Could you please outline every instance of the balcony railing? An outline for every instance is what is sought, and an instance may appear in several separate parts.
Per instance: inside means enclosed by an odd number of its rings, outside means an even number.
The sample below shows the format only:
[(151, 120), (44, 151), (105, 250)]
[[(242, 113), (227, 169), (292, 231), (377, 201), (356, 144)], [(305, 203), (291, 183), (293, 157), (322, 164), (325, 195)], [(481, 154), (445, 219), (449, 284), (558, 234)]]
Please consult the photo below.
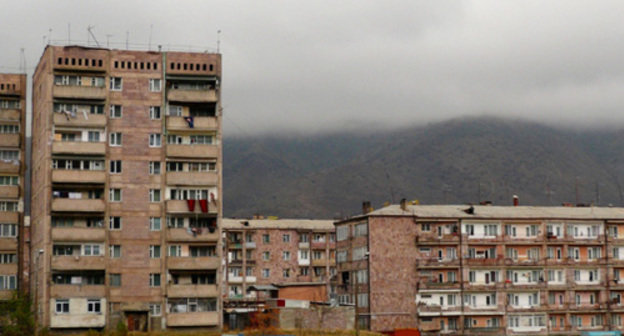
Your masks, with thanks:
[(188, 228), (167, 228), (167, 241), (192, 242), (214, 242), (218, 241), (219, 237), (216, 228), (211, 232), (206, 228), (196, 229)]
[(105, 260), (104, 256), (52, 256), (51, 268), (55, 270), (104, 270), (106, 267)]
[(84, 86), (54, 85), (53, 90), (53, 94), (55, 98), (82, 99), (102, 100), (106, 99), (107, 93), (107, 89), (103, 86), (99, 87), (95, 86)]
[(52, 211), (61, 212), (104, 212), (106, 207), (104, 200), (100, 199), (78, 199), (60, 198), (56, 198), (52, 200)]
[(6, 147), (19, 147), (21, 143), (20, 138), (21, 140), (20, 134), (0, 134), (0, 142), (1, 146)]
[(54, 125), (59, 126), (89, 127), (98, 127), (98, 128), (106, 126), (107, 120), (106, 115), (102, 114), (93, 114), (87, 113), (87, 119), (83, 113), (76, 113), (75, 117), (68, 116), (64, 114), (60, 113), (54, 113)]
[(52, 147), (52, 152), (55, 154), (65, 154), (86, 155), (90, 154), (95, 155), (104, 155), (106, 152), (106, 142), (101, 142), (71, 141), (54, 141)]
[(72, 170), (54, 169), (52, 172), (52, 182), (63, 183), (91, 183), (102, 184), (106, 182), (106, 172), (103, 170)]
[(221, 262), (220, 258), (216, 257), (167, 257), (167, 269), (188, 270), (196, 270), (217, 269), (221, 266)]
[(166, 144), (166, 155), (169, 157), (194, 158), (213, 159), (219, 157), (219, 146), (215, 145), (205, 144), (196, 144), (192, 145), (176, 144)]
[(184, 117), (172, 116), (167, 116), (166, 123), (167, 130), (179, 130), (186, 131), (190, 130), (201, 131), (214, 131), (218, 129), (219, 125), (217, 117), (193, 117), (193, 128), (190, 128), (189, 122), (184, 119)]
[(168, 327), (193, 327), (210, 326), (214, 326), (218, 325), (219, 318), (219, 314), (216, 312), (188, 312), (186, 313), (168, 313), (167, 316), (167, 323), (166, 321)]
[(167, 287), (167, 296), (173, 298), (196, 297), (215, 297), (219, 295), (216, 285), (195, 285), (191, 284), (187, 285), (175, 284), (168, 284)]
[(168, 185), (183, 185), (212, 186), (216, 186), (218, 182), (218, 174), (215, 172), (166, 172), (166, 181)]
[(95, 241), (100, 242), (105, 241), (106, 233), (105, 228), (97, 228), (75, 227), (54, 227), (51, 229), (52, 241), (62, 241), (66, 242), (75, 241)]

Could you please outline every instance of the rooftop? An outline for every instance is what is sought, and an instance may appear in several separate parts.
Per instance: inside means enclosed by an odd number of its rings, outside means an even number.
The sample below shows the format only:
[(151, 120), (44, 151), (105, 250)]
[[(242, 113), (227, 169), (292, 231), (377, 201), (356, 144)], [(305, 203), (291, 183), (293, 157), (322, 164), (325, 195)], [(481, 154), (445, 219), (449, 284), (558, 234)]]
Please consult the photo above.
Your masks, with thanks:
[(321, 220), (299, 219), (278, 219), (274, 220), (270, 219), (255, 219), (251, 220), (243, 219), (228, 219), (224, 218), (222, 222), (222, 228), (226, 230), (229, 229), (294, 229), (317, 230), (334, 230), (333, 220)]
[[(624, 208), (618, 207), (595, 207), (591, 206), (585, 207), (545, 206), (520, 206), (468, 205), (415, 205), (407, 204), (405, 210), (401, 209), (400, 205), (396, 204), (376, 210), (364, 215), (356, 216), (350, 219), (362, 218), (368, 216), (414, 216), (422, 218), (476, 219), (550, 219), (597, 220), (624, 220)], [(474, 211), (470, 213), (466, 210), (472, 207)]]

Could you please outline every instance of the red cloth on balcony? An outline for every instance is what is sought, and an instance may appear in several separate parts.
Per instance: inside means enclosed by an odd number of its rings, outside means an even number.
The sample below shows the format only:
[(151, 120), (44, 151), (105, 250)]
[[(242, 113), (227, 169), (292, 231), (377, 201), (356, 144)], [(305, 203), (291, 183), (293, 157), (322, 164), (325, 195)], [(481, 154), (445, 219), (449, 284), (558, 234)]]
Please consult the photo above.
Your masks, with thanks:
[(189, 199), (188, 201), (187, 199), (188, 210), (192, 212), (193, 210), (194, 212), (195, 206), (195, 200)]
[(207, 213), (208, 211), (208, 203), (206, 199), (200, 199), (199, 202), (201, 210), (203, 213)]

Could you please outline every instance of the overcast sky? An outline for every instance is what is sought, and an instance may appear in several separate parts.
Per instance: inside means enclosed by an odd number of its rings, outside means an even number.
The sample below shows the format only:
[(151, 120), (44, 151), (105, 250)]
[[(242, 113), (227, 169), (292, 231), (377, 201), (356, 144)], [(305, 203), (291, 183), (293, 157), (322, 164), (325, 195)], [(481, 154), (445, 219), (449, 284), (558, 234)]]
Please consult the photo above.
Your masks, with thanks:
[(624, 1), (363, 1), (155, 1), (31, 1), (0, 0), (0, 72), (15, 72), (20, 63), (20, 48), (25, 48), (29, 75), (41, 54), (51, 28), (51, 39), (67, 43), (69, 23), (72, 41), (87, 41), (87, 25), (93, 25), (96, 37), (102, 45), (124, 46), (128, 31), (130, 44), (149, 44), (151, 29), (152, 45), (186, 45), (215, 49), (217, 44), (217, 31), (221, 29), (221, 51), (223, 55), (223, 97), (225, 134), (252, 134), (280, 129), (300, 133), (316, 132), (329, 129), (367, 129), (425, 123), (459, 116), (484, 114), (525, 118), (563, 125), (624, 126), (624, 40)]

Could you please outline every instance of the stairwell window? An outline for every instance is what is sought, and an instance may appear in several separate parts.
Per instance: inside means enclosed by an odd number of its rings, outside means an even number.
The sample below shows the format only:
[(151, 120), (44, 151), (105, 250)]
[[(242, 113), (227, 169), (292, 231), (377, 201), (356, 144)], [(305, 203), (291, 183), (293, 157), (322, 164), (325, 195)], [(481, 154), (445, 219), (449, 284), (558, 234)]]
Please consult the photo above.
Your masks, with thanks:
[(113, 91), (122, 91), (123, 84), (122, 82), (122, 78), (116, 77), (111, 77), (110, 80), (110, 90)]
[(160, 245), (150, 245), (150, 258), (160, 258), (161, 256), (161, 249)]
[(149, 109), (150, 120), (157, 120), (161, 119), (161, 111), (160, 106), (151, 106)]
[(160, 287), (161, 285), (161, 274), (159, 273), (153, 273), (151, 274), (150, 275), (150, 279), (149, 283), (150, 287)]
[(120, 160), (114, 160), (110, 161), (110, 173), (113, 174), (120, 174), (122, 171), (122, 161)]
[(109, 229), (112, 230), (121, 230), (122, 224), (122, 222), (121, 217), (110, 217), (109, 220)]
[(15, 224), (0, 224), (0, 237), (5, 238), (12, 238), (17, 236), (17, 225)]
[(121, 256), (121, 245), (111, 245), (109, 248), (110, 258), (120, 258)]
[(69, 314), (69, 300), (67, 299), (56, 299), (55, 304), (55, 313), (58, 314)]
[(112, 202), (121, 202), (122, 200), (122, 190), (117, 188), (111, 188), (109, 194), (109, 201)]
[(160, 231), (161, 229), (161, 218), (159, 217), (151, 217), (150, 220), (150, 230), (153, 231)]
[(160, 92), (161, 90), (161, 79), (149, 79), (149, 90), (152, 92)]
[(149, 164), (149, 174), (152, 175), (160, 175), (161, 171), (161, 162), (157, 161), (151, 161)]
[(109, 141), (110, 146), (121, 146), (122, 144), (122, 134), (118, 132), (114, 133), (110, 133), (110, 143)]
[(152, 147), (161, 147), (161, 134), (157, 133), (153, 134), (150, 134), (149, 137), (149, 146)]
[(151, 202), (160, 202), (161, 200), (161, 194), (160, 189), (150, 189), (149, 193), (150, 201)]
[(111, 105), (110, 108), (110, 118), (114, 118), (113, 119), (122, 117), (122, 106), (120, 105)]

